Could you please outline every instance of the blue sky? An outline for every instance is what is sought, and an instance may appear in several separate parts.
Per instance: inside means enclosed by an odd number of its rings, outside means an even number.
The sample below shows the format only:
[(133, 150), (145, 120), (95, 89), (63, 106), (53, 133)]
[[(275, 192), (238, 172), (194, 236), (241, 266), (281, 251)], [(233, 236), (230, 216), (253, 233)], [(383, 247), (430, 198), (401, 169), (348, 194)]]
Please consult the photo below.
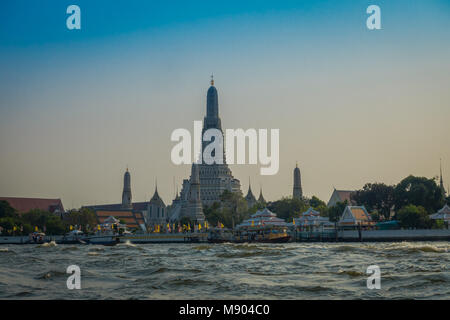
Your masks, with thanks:
[[(450, 118), (449, 67), (450, 45), (450, 2), (437, 0), (343, 1), (62, 1), (16, 1), (2, 0), (0, 5), (0, 146), (3, 155), (0, 161), (0, 194), (7, 196), (35, 196), (62, 197), (68, 207), (86, 204), (120, 201), (122, 174), (128, 164), (131, 172), (135, 200), (142, 201), (150, 197), (157, 176), (161, 193), (167, 203), (173, 195), (173, 176), (178, 184), (189, 175), (189, 168), (172, 166), (169, 157), (171, 148), (170, 133), (176, 128), (192, 128), (192, 120), (202, 120), (210, 74), (214, 73), (219, 94), (220, 112), (224, 128), (280, 128), (280, 173), (272, 177), (259, 177), (259, 167), (247, 166), (231, 168), (246, 192), (249, 174), (256, 187), (261, 184), (268, 200), (291, 194), (293, 169), (297, 160), (301, 167), (305, 193), (327, 200), (334, 186), (344, 189), (360, 188), (366, 182), (382, 181), (394, 184), (409, 173), (431, 177), (439, 173), (439, 158), (443, 158), (445, 180), (450, 181), (450, 130), (446, 119)], [(366, 28), (366, 7), (375, 3), (381, 7), (382, 30), (370, 31)], [(71, 31), (66, 28), (66, 9), (72, 3), (81, 7), (82, 29)]]

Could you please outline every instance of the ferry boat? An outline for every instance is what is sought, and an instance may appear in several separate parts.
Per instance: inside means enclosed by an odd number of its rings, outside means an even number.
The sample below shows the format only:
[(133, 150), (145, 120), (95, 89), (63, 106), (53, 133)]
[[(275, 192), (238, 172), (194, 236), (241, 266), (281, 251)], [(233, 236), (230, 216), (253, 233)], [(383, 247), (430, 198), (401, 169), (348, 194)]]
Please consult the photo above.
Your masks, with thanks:
[(281, 243), (291, 241), (291, 236), (287, 233), (288, 225), (284, 220), (277, 217), (275, 213), (266, 208), (259, 210), (248, 219), (237, 225), (234, 237), (234, 242), (251, 242), (274, 243)]
[(128, 241), (135, 244), (144, 243), (189, 243), (206, 242), (208, 234), (206, 233), (199, 233), (197, 232), (193, 233), (187, 232), (182, 233), (144, 233), (128, 234), (124, 234), (121, 238), (121, 242), (126, 242)]
[(73, 230), (71, 231), (65, 235), (56, 239), (56, 243), (59, 244), (87, 244), (86, 239), (87, 237), (82, 231), (78, 230)]
[(270, 243), (283, 243), (291, 241), (291, 236), (287, 232), (287, 228), (268, 225), (269, 226), (259, 226), (242, 230), (237, 231), (234, 237), (234, 242), (239, 243), (249, 242)]
[(96, 234), (98, 235), (89, 236), (85, 239), (88, 244), (98, 245), (113, 246), (121, 242), (120, 240), (122, 236), (118, 234)]
[(233, 242), (236, 243), (252, 242), (269, 243), (282, 243), (291, 241), (291, 237), (287, 230), (288, 226), (284, 220), (276, 217), (276, 214), (275, 214), (266, 208), (265, 209), (258, 211), (249, 218), (236, 226), (234, 232), (223, 228), (215, 228), (210, 231), (208, 237), (208, 242), (213, 243)]

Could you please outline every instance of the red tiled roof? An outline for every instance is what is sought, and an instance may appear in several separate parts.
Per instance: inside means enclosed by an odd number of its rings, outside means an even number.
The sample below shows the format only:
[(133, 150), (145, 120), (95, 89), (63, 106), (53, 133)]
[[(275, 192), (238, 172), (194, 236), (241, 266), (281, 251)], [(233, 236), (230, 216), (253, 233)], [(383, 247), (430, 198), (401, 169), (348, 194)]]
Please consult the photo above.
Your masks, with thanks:
[[(94, 210), (108, 210), (117, 211), (122, 210), (122, 204), (106, 204), (102, 205), (95, 205), (85, 206), (83, 207), (88, 208)], [(132, 202), (133, 210), (140, 211), (146, 211), (148, 206), (149, 202), (134, 202), (133, 204)]]
[(351, 194), (355, 191), (340, 190), (336, 190), (337, 193), (342, 202), (344, 202), (346, 199), (350, 205), (352, 202), (351, 198)]
[(12, 207), (17, 210), (19, 214), (27, 212), (31, 210), (36, 209), (53, 212), (57, 210), (64, 212), (64, 208), (60, 199), (53, 199), (31, 198), (27, 198), (5, 197), (0, 197), (0, 201), (7, 201), (10, 205)]

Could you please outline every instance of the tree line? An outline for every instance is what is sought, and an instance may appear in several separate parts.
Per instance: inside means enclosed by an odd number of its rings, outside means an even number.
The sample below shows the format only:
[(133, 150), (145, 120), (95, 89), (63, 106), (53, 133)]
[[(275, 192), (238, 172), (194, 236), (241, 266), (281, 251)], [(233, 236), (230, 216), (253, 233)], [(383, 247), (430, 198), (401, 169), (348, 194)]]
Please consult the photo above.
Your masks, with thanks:
[(91, 210), (84, 208), (77, 210), (72, 210), (65, 214), (63, 218), (59, 215), (47, 211), (36, 209), (31, 210), (28, 212), (20, 214), (6, 201), (0, 201), (0, 227), (2, 235), (27, 235), (35, 231), (44, 232), (49, 235), (61, 235), (69, 232), (72, 228), (76, 228), (80, 229), (84, 232), (90, 232), (97, 224), (97, 220), (94, 213)]

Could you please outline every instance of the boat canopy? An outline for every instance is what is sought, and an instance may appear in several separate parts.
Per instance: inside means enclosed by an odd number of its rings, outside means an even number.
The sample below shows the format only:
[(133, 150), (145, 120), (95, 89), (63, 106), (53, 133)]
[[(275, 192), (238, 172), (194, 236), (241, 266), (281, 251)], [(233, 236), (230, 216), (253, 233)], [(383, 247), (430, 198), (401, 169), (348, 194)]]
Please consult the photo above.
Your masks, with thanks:
[(271, 212), (269, 209), (265, 208), (262, 210), (258, 210), (255, 214), (251, 215), (251, 218), (244, 221), (240, 224), (236, 226), (237, 229), (242, 228), (265, 226), (287, 227), (286, 222), (282, 219), (278, 218), (275, 213)]

